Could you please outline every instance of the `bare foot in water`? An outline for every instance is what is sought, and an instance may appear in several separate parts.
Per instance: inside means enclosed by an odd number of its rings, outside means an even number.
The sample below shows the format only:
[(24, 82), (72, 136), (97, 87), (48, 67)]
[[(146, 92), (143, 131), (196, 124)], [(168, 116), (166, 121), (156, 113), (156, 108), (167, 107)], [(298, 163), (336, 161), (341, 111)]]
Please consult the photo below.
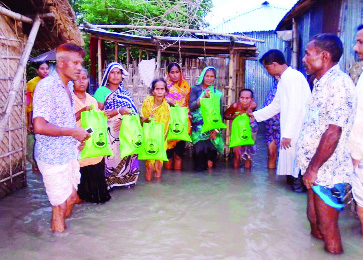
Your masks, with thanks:
[(52, 215), (51, 228), (53, 232), (64, 232), (65, 228), (66, 230), (64, 213), (65, 211), (65, 203), (62, 204), (57, 206), (53, 206), (52, 209)]
[(321, 234), (318, 230), (314, 230), (314, 232), (312, 229), (311, 234), (312, 236), (317, 239), (323, 240), (323, 236)]

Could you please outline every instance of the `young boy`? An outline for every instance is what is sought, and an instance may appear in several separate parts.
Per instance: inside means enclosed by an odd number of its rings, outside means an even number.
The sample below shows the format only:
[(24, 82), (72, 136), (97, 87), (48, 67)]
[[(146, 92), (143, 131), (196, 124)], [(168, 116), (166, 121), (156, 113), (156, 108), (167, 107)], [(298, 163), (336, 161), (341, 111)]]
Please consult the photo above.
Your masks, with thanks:
[[(257, 105), (254, 100), (253, 90), (248, 89), (244, 89), (240, 91), (240, 92), (238, 101), (232, 104), (224, 113), (224, 118), (227, 120), (234, 120), (238, 115), (242, 115), (244, 113), (251, 112), (256, 109)], [(239, 168), (241, 159), (245, 161), (244, 166), (246, 168), (251, 168), (252, 164), (252, 158), (256, 151), (255, 145), (251, 146), (245, 146), (233, 147), (234, 158), (233, 163), (233, 168)], [(252, 136), (255, 141), (256, 139), (257, 132), (258, 128), (257, 122), (253, 120), (254, 121), (250, 121)]]

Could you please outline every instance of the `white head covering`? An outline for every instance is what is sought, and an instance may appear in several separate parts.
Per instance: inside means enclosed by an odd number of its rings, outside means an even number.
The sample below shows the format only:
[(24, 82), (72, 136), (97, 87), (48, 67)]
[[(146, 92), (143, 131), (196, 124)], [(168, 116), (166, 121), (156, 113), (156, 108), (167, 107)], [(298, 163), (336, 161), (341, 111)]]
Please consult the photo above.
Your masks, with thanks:
[(109, 73), (115, 68), (119, 68), (121, 71), (123, 76), (128, 76), (129, 74), (121, 64), (117, 62), (113, 62), (109, 64), (108, 65), (105, 71), (102, 79), (101, 86), (106, 86), (108, 81)]

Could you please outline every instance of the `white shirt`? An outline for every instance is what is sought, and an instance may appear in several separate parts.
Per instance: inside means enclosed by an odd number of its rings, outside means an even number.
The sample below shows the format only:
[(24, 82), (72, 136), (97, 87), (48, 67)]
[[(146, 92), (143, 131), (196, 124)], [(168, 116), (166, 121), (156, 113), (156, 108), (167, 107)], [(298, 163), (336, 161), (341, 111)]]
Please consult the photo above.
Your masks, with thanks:
[(311, 95), (310, 87), (306, 79), (302, 73), (289, 67), (283, 73), (277, 87), (277, 91), (275, 97), (270, 105), (253, 113), (254, 117), (258, 122), (266, 120), (279, 113), (280, 113), (280, 118), (281, 138), (291, 138), (291, 147), (285, 150), (280, 150), (277, 173), (279, 175), (291, 175), (297, 178), (298, 172), (294, 167), (295, 151), (295, 145), (298, 138), (305, 114), (307, 103)]

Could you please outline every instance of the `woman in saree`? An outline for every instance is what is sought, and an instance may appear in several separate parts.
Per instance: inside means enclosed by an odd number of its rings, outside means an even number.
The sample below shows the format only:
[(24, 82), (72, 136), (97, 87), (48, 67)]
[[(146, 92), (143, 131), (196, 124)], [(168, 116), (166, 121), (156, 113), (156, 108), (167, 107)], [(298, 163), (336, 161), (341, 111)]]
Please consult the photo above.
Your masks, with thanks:
[[(167, 85), (166, 81), (162, 78), (153, 80), (151, 87), (151, 95), (146, 97), (143, 102), (142, 107), (142, 122), (150, 122), (151, 118), (154, 118), (156, 122), (164, 124), (164, 138), (166, 139), (169, 127), (170, 111), (170, 106), (166, 101), (165, 96), (167, 93)], [(150, 181), (155, 173), (155, 178), (160, 180), (162, 172), (163, 161), (157, 160), (146, 160), (145, 163), (146, 172), (145, 173), (145, 177), (146, 181)]]
[[(105, 180), (105, 165), (103, 156), (98, 157), (88, 158), (79, 160), (80, 166), (81, 178), (77, 193), (80, 199), (86, 201), (94, 203), (104, 203), (108, 201), (111, 197), (109, 194)], [(98, 109), (99, 111), (97, 101), (93, 97), (86, 92), (89, 82), (88, 74), (86, 69), (82, 69), (79, 79), (74, 82), (75, 104), (75, 114), (77, 122), (76, 122), (78, 127), (81, 127), (81, 122), (80, 120), (82, 111), (88, 111), (92, 109), (91, 104), (97, 112)]]
[(108, 118), (108, 139), (113, 155), (105, 157), (105, 170), (106, 182), (109, 189), (119, 186), (120, 187), (127, 187), (134, 186), (136, 183), (140, 172), (139, 167), (138, 155), (133, 155), (120, 158), (120, 151), (119, 134), (120, 124), (122, 121), (122, 115), (133, 113), (133, 114), (137, 114), (138, 112), (134, 102), (129, 92), (123, 88), (123, 77), (128, 76), (128, 72), (124, 69), (122, 65), (116, 62), (112, 62), (107, 67), (103, 75), (101, 87), (95, 92), (94, 97), (102, 108), (102, 105), (104, 108), (105, 114)]
[(39, 81), (45, 77), (49, 75), (49, 67), (48, 63), (44, 61), (45, 62), (40, 62), (35, 64), (36, 71), (38, 75), (26, 83), (26, 105), (27, 127), (27, 152), (26, 156), (27, 160), (31, 163), (33, 172), (39, 172), (36, 162), (34, 158), (34, 148), (35, 140), (33, 130), (32, 116), (33, 112), (33, 96), (35, 88)]
[[(189, 108), (190, 87), (188, 83), (184, 78), (182, 73), (179, 64), (173, 62), (168, 65), (167, 70), (167, 80), (168, 92), (165, 98), (170, 105), (173, 106), (176, 104), (181, 107), (185, 107)], [(184, 141), (170, 140), (172, 141), (168, 141), (168, 147), (167, 154), (169, 161), (165, 163), (165, 168), (168, 170), (174, 169), (175, 170), (181, 170), (182, 166), (182, 159), (185, 149), (186, 142)], [(188, 125), (190, 130), (191, 123), (188, 117)], [(174, 167), (172, 166), (174, 162)]]
[(203, 171), (212, 168), (217, 158), (218, 153), (223, 153), (224, 143), (221, 131), (217, 130), (213, 130), (203, 133), (202, 132), (203, 120), (200, 107), (200, 100), (204, 98), (209, 98), (211, 94), (219, 96), (220, 101), (221, 115), (223, 114), (222, 103), (222, 92), (213, 86), (217, 74), (217, 70), (212, 65), (204, 68), (195, 86), (192, 87), (190, 97), (190, 109), (192, 117), (192, 133), (191, 137), (194, 147), (194, 151), (193, 155), (195, 163), (194, 169), (197, 171)]

